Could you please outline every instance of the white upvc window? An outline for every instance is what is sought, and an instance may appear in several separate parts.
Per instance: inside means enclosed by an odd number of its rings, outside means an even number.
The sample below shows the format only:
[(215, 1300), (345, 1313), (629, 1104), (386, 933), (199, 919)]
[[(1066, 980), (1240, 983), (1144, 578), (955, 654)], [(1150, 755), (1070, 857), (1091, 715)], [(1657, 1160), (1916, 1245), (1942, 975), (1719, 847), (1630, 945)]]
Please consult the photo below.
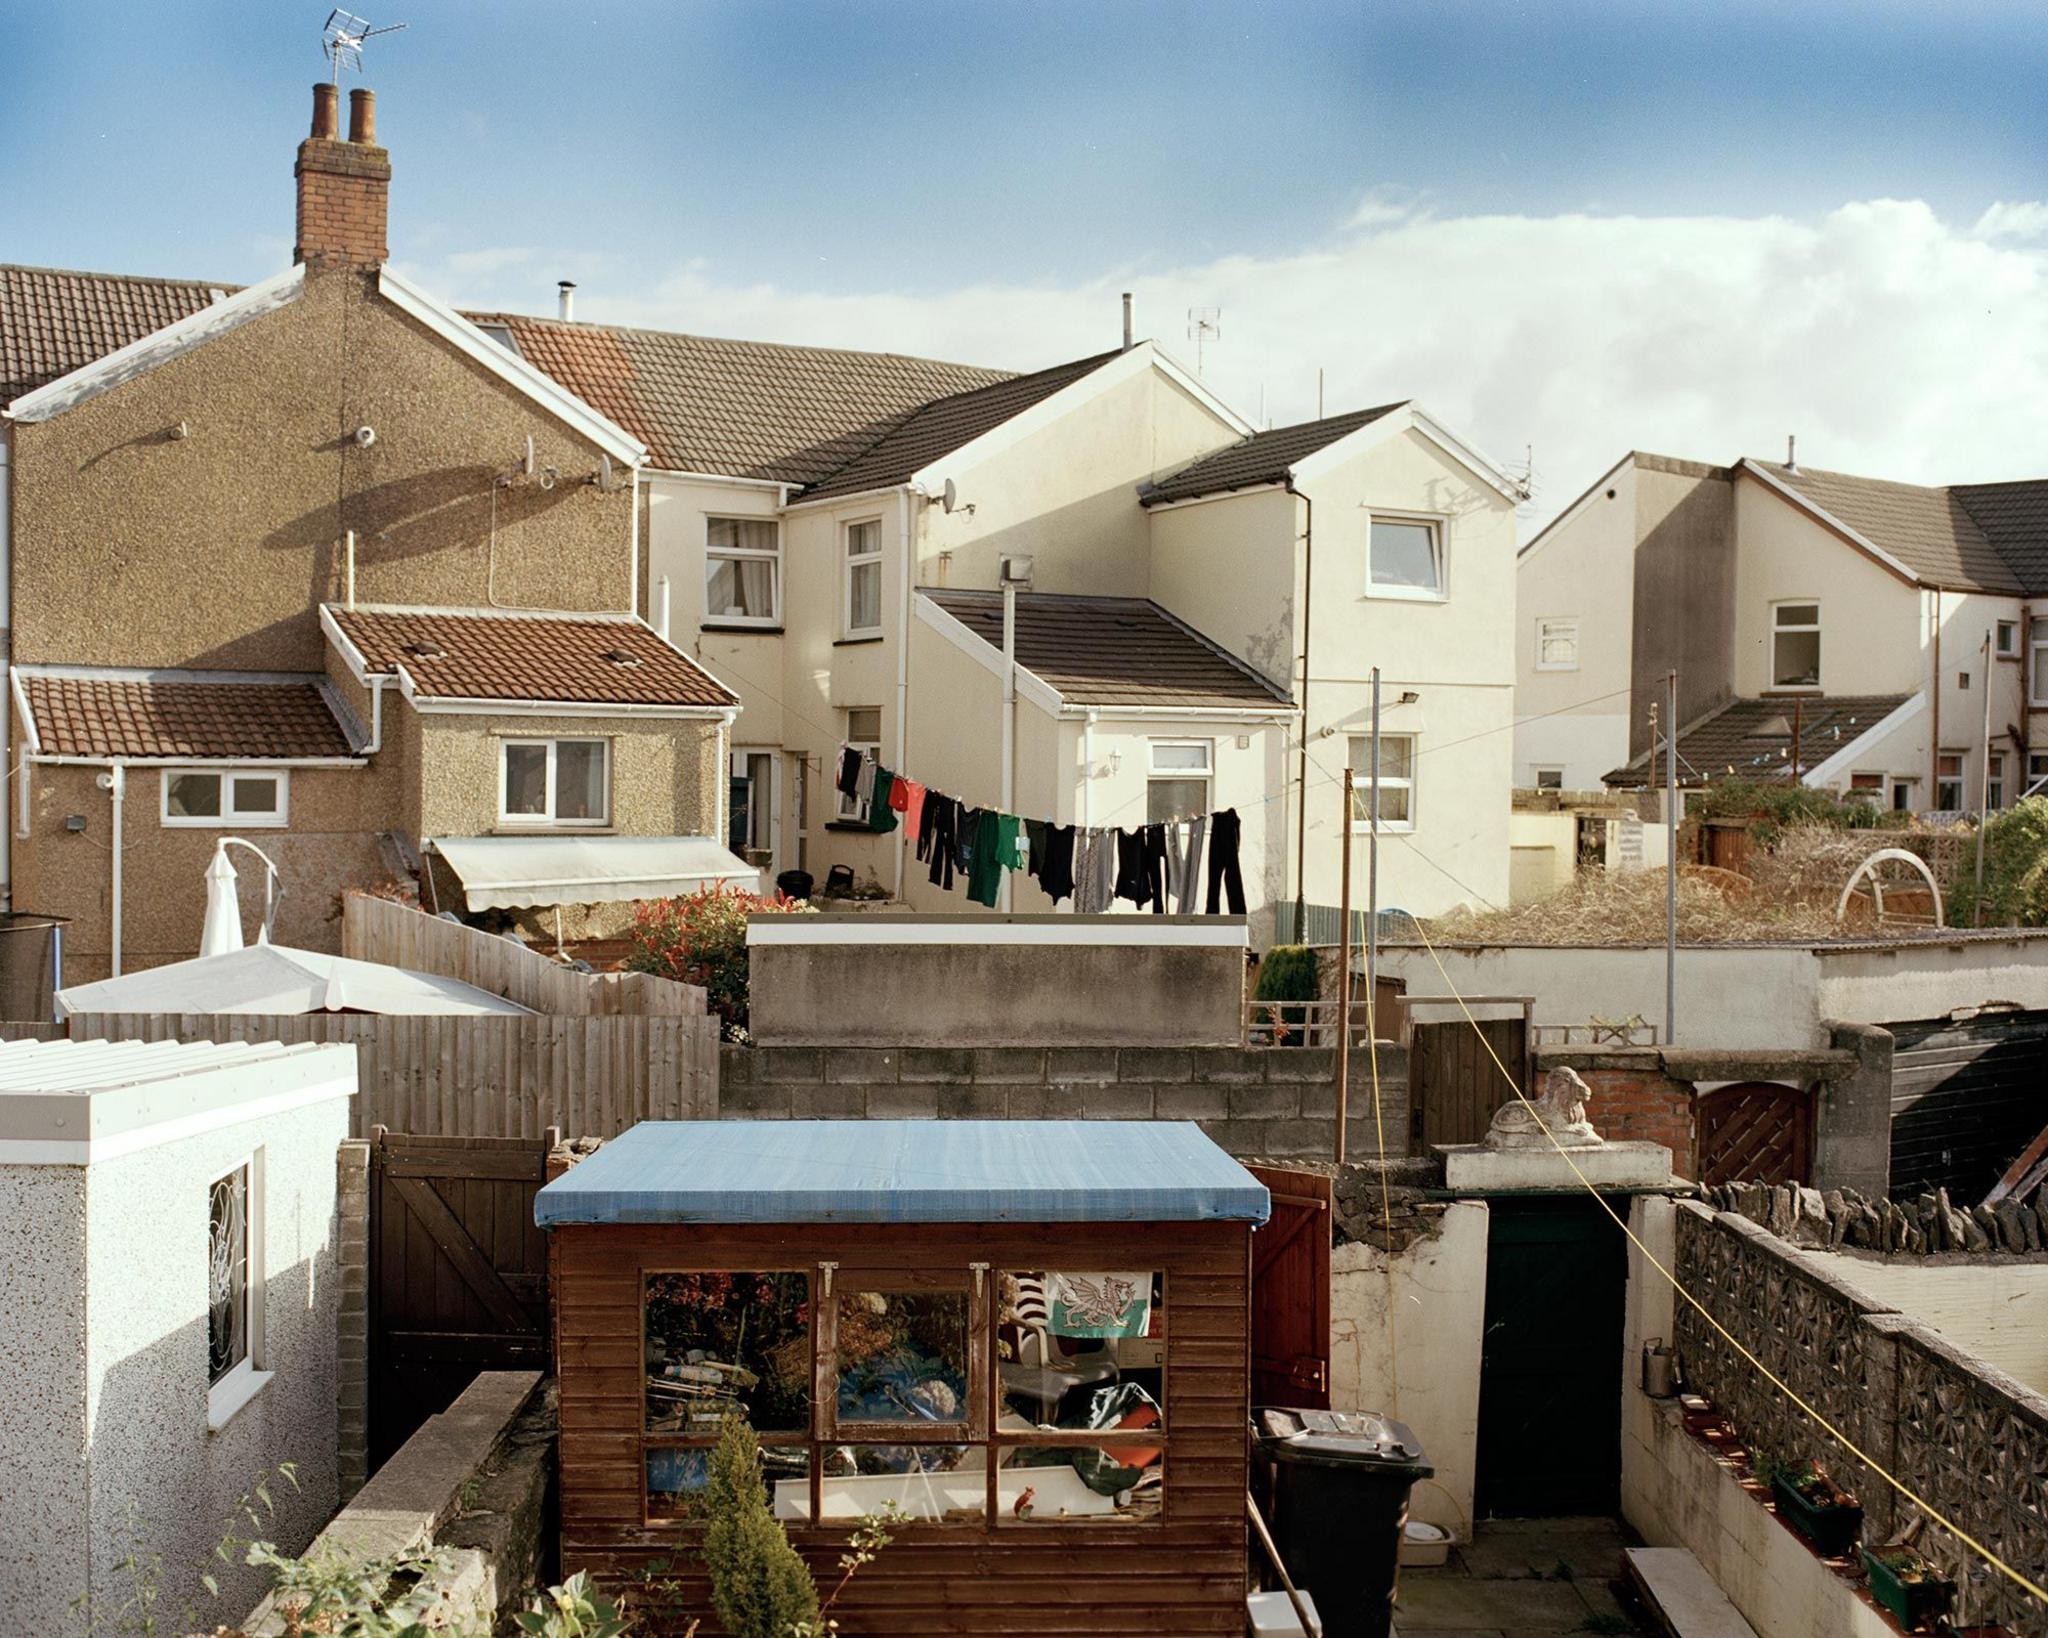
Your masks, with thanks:
[(1935, 810), (1942, 812), (1959, 812), (1965, 808), (1964, 774), (1966, 753), (1960, 750), (1943, 750), (1938, 753)]
[(1149, 742), (1147, 801), (1147, 823), (1156, 824), (1206, 815), (1212, 808), (1213, 742), (1208, 740), (1153, 740)]
[(2005, 752), (1992, 750), (1989, 754), (1987, 766), (1988, 771), (1987, 806), (1992, 810), (2002, 809), (2005, 805)]
[(2029, 623), (2029, 704), (2036, 706), (2048, 706), (2048, 617), (2035, 617)]
[(288, 822), (288, 772), (277, 768), (166, 768), (162, 770), (160, 822), (168, 828), (284, 828)]
[(1541, 617), (1536, 620), (1536, 671), (1575, 671), (1579, 669), (1579, 621), (1575, 618)]
[(609, 823), (609, 741), (599, 738), (508, 738), (500, 741), (499, 822), (509, 826), (603, 826)]
[[(845, 712), (845, 741), (854, 752), (878, 756), (881, 742), (881, 709), (877, 707), (848, 708)], [(858, 822), (866, 816), (866, 805), (857, 798), (838, 791), (834, 786), (837, 799), (837, 819), (842, 822)]]
[(878, 518), (847, 524), (844, 531), (843, 618), (845, 636), (878, 635), (882, 626), (882, 525)]
[(269, 1381), (272, 1373), (264, 1369), (263, 1154), (260, 1148), (212, 1180), (208, 1187), (207, 1258), (208, 1280), (207, 1345), (209, 1427), (219, 1429)]
[(1351, 736), (1348, 743), (1352, 769), (1352, 820), (1355, 829), (1377, 829), (1384, 833), (1413, 831), (1416, 817), (1415, 735), (1381, 733), (1379, 744), (1379, 810), (1377, 827), (1372, 824), (1371, 801), (1372, 773), (1370, 736)]
[(1821, 648), (1820, 605), (1816, 600), (1773, 603), (1772, 611), (1771, 687), (1778, 689), (1818, 689), (1820, 685)]
[(1995, 625), (1994, 656), (2002, 658), (2017, 658), (2019, 653), (2018, 620), (1998, 620)]
[(1533, 769), (1534, 788), (1540, 790), (1559, 791), (1563, 789), (1563, 767), (1537, 767)]
[(1367, 596), (1441, 602), (1446, 596), (1446, 585), (1442, 523), (1441, 519), (1374, 513), (1368, 521)]
[(2048, 753), (2029, 752), (2026, 761), (2027, 782), (2019, 794), (2023, 797), (2032, 794), (2040, 794), (2042, 790), (2048, 790)]
[(706, 620), (712, 623), (753, 626), (773, 626), (780, 621), (781, 548), (779, 522), (772, 519), (707, 516), (706, 521)]

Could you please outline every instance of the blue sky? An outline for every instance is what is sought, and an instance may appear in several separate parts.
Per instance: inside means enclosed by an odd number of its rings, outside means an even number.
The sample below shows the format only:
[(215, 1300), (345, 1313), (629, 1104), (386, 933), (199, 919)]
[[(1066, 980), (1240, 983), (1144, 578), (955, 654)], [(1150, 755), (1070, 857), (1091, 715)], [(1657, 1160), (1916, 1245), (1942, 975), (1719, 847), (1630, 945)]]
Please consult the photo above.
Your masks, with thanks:
[[(1330, 376), (1331, 407), (1413, 393), (1466, 418), (1506, 457), (1533, 443), (1556, 482), (1590, 471), (1599, 450), (1677, 437), (1746, 439), (1791, 420), (1867, 462), (2009, 458), (1961, 442), (1933, 449), (1869, 415), (1869, 382), (1808, 406), (1789, 365), (1770, 405), (1740, 402), (1742, 380), (1639, 383), (1644, 335), (1675, 341), (1694, 370), (1714, 345), (1673, 335), (1702, 303), (1725, 324), (1805, 302), (1814, 363), (1836, 355), (1815, 281), (1846, 282), (1875, 324), (1910, 327), (1991, 285), (1986, 324), (2034, 326), (2048, 141), (2048, 7), (2028, 4), (1584, 4), (1576, 0), (1307, 3), (709, 4), (387, 0), (408, 30), (372, 44), (367, 74), (394, 159), (393, 256), (460, 301), (547, 310), (557, 276), (578, 277), (586, 316), (1038, 363), (1109, 338), (1117, 286), (1139, 287), (1144, 327), (1185, 353), (1185, 307), (1224, 306), (1218, 384), (1281, 417), (1313, 412), (1314, 369)], [(292, 148), (303, 134), (325, 6), (288, 0), (143, 6), (106, 0), (0, 0), (0, 260), (248, 280), (289, 257)], [(1881, 200), (1916, 202), (1919, 214), (1877, 228), (1837, 213)], [(1887, 383), (1955, 343), (1944, 331), (1887, 363)], [(1616, 355), (1577, 384), (1556, 379), (1587, 346)], [(1534, 353), (1548, 360), (1540, 383), (1515, 362)]]

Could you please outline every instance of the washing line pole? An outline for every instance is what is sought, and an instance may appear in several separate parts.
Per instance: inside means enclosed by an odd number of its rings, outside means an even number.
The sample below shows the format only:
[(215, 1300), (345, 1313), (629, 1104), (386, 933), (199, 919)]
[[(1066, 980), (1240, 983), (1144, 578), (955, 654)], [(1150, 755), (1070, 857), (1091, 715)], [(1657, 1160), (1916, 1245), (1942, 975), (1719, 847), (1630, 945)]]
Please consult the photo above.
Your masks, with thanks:
[(1351, 885), (1353, 769), (1346, 766), (1341, 792), (1344, 809), (1341, 831), (1341, 865), (1339, 967), (1336, 1009), (1338, 1025), (1334, 1134), (1334, 1159), (1340, 1167), (1345, 1160), (1348, 1111), (1348, 1081), (1351, 1035), (1352, 976)]
[(1667, 841), (1665, 1045), (1675, 1045), (1678, 846), (1679, 831), (1677, 758), (1678, 754), (1678, 673), (1675, 668), (1668, 671), (1664, 722)]
[[(1381, 760), (1381, 672), (1375, 665), (1371, 671), (1370, 763), (1370, 823), (1367, 872), (1366, 967), (1369, 1019), (1373, 1018), (1377, 1000), (1378, 903), (1377, 874)], [(1351, 782), (1347, 773), (1345, 796), (1347, 804), (1345, 832), (1348, 839), (1351, 827)]]
[(1973, 909), (1973, 926), (1982, 926), (1985, 855), (1985, 835), (1989, 812), (1990, 758), (1992, 711), (1992, 652), (1991, 633), (1987, 629), (1983, 643), (1982, 677), (1983, 715), (1981, 754), (1980, 806), (1975, 855), (1975, 897)]
[[(1006, 814), (1014, 811), (1014, 742), (1016, 711), (1016, 584), (1009, 571), (1009, 560), (1004, 561), (1002, 580), (1003, 616), (1003, 665), (1004, 687), (1000, 742), (1002, 762), (1000, 780), (1001, 811)], [(1012, 908), (1010, 870), (1000, 872), (1000, 908), (1006, 915)]]

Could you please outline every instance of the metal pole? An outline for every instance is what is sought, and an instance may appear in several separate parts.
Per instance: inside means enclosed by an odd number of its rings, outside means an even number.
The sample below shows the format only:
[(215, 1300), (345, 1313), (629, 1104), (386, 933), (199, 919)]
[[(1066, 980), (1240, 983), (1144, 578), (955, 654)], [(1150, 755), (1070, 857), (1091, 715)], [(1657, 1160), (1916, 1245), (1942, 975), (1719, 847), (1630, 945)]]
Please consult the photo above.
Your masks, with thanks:
[[(1003, 630), (1004, 698), (1001, 734), (1001, 758), (1000, 785), (1002, 812), (1008, 814), (1014, 811), (1013, 791), (1014, 775), (1014, 736), (1016, 689), (1016, 585), (1006, 571), (1003, 576)], [(1007, 914), (1012, 908), (1011, 881), (1014, 871), (1000, 871), (1001, 909)]]
[[(1377, 997), (1377, 886), (1378, 820), (1380, 809), (1381, 738), (1380, 671), (1376, 665), (1371, 672), (1370, 779), (1370, 808), (1371, 828), (1369, 832), (1366, 945), (1367, 955), (1366, 966), (1369, 1018), (1375, 1017)], [(1349, 803), (1350, 782), (1347, 776), (1346, 797)], [(1349, 829), (1347, 808), (1347, 839)], [(1411, 766), (1410, 779), (1415, 775)]]
[(1983, 887), (1985, 860), (1985, 834), (1989, 812), (1990, 758), (1992, 708), (1992, 662), (1991, 633), (1987, 630), (1984, 638), (1982, 667), (1980, 674), (1984, 702), (1981, 752), (1980, 807), (1975, 856), (1975, 897), (1973, 925), (1981, 926), (1983, 922)]
[(1791, 749), (1791, 780), (1796, 790), (1801, 778), (1803, 712), (1801, 700), (1795, 698), (1792, 722)]
[(1678, 726), (1678, 673), (1675, 668), (1668, 671), (1664, 721), (1667, 825), (1667, 923), (1665, 1044), (1675, 1044), (1675, 1010), (1676, 988), (1678, 844), (1679, 823), (1677, 762)]
[(1351, 856), (1353, 769), (1347, 765), (1342, 786), (1343, 820), (1341, 831), (1341, 860), (1339, 970), (1337, 1005), (1338, 1028), (1334, 1133), (1334, 1160), (1341, 1166), (1346, 1157), (1346, 1132), (1348, 1113), (1348, 1080), (1351, 1034), (1352, 975), (1351, 966)]

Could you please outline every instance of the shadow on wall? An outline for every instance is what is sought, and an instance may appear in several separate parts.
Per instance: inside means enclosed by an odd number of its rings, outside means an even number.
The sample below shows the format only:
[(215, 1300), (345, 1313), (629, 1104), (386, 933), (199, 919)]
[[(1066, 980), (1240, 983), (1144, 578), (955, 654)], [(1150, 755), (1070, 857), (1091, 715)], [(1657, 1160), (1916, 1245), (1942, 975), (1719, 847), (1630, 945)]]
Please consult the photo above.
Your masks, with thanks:
[[(89, 1443), (90, 1499), (87, 1559), (95, 1618), (109, 1630), (122, 1633), (136, 1626), (136, 1612), (127, 1608), (149, 1579), (145, 1568), (122, 1569), (123, 1561), (159, 1555), (157, 1621), (171, 1631), (207, 1631), (237, 1622), (268, 1588), (262, 1572), (243, 1564), (239, 1546), (217, 1557), (222, 1541), (270, 1540), (287, 1553), (301, 1552), (337, 1507), (333, 1324), (328, 1320), (332, 1259), (323, 1255), (273, 1276), (265, 1282), (266, 1347), (262, 1358), (275, 1370), (272, 1380), (219, 1431), (209, 1431), (207, 1406), (208, 1325), (203, 1316), (119, 1359), (99, 1375)], [(294, 1463), (296, 1483), (281, 1478), (277, 1469)], [(207, 1592), (201, 1576), (216, 1578), (219, 1596)], [(268, 1488), (270, 1507), (255, 1496), (258, 1485)]]

